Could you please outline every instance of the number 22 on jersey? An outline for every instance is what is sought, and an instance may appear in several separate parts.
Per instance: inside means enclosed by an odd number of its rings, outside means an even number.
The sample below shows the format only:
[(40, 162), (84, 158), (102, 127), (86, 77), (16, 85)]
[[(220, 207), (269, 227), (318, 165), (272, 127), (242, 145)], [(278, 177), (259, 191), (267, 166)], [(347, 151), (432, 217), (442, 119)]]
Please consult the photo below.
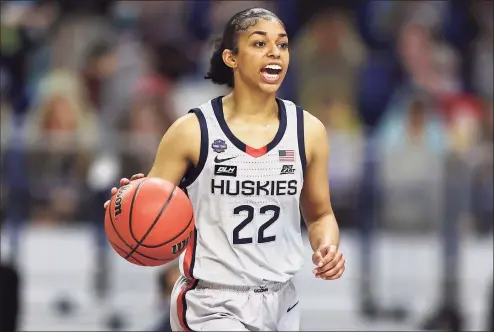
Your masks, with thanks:
[[(268, 236), (265, 233), (268, 228), (279, 218), (280, 214), (280, 207), (275, 205), (266, 205), (259, 208), (259, 214), (266, 217), (266, 220), (257, 231), (256, 239), (256, 243), (265, 243), (272, 242), (276, 240), (276, 235)], [(236, 207), (232, 212), (236, 215), (240, 215), (242, 212), (247, 213), (245, 219), (238, 225), (234, 228), (233, 233), (233, 244), (249, 244), (254, 242), (254, 238), (251, 236), (246, 236), (242, 237), (240, 233), (247, 225), (253, 221), (255, 216), (256, 208), (250, 205), (241, 205)], [(267, 212), (273, 212), (272, 216), (267, 215)]]

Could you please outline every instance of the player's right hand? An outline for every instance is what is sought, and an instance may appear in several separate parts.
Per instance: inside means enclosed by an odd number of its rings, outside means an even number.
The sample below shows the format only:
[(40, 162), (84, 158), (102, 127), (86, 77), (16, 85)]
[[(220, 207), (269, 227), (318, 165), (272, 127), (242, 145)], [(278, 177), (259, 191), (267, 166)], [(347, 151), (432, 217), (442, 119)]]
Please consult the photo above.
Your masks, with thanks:
[[(139, 174), (134, 174), (130, 179), (130, 180), (126, 178), (122, 178), (120, 181), (120, 187), (124, 186), (128, 184), (132, 181), (145, 177), (145, 175), (141, 173), (137, 173)], [(111, 196), (115, 195), (117, 193), (118, 189), (119, 188), (113, 187), (111, 190)], [(104, 208), (105, 210), (108, 206), (110, 202), (110, 200), (107, 200), (104, 204)]]

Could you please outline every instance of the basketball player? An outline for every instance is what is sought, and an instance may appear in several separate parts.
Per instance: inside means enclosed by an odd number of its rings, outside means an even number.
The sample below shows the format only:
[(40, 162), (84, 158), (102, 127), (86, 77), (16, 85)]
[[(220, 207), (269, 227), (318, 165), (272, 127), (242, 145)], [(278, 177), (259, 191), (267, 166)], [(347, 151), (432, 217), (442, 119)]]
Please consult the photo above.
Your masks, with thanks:
[[(172, 294), (171, 323), (173, 330), (204, 330), (227, 331), (270, 330), (283, 331), (299, 329), (299, 310), (297, 295), (291, 279), (301, 268), (305, 259), (300, 223), (300, 206), (308, 228), (308, 235), (313, 252), (314, 276), (325, 280), (339, 279), (345, 270), (343, 254), (338, 250), (339, 230), (331, 207), (328, 180), (328, 146), (326, 130), (322, 123), (290, 101), (278, 99), (275, 95), (283, 80), (289, 64), (288, 38), (282, 22), (272, 12), (257, 8), (236, 13), (227, 23), (221, 43), (211, 58), (211, 66), (206, 78), (217, 84), (225, 84), (234, 89), (230, 94), (210, 100), (176, 121), (165, 134), (158, 149), (154, 164), (148, 176), (162, 178), (178, 185), (187, 192), (194, 209), (196, 228), (187, 248), (179, 260), (182, 275), (176, 283)], [(121, 179), (121, 185), (129, 184), (129, 179)], [(141, 178), (144, 174), (136, 174), (130, 180)]]

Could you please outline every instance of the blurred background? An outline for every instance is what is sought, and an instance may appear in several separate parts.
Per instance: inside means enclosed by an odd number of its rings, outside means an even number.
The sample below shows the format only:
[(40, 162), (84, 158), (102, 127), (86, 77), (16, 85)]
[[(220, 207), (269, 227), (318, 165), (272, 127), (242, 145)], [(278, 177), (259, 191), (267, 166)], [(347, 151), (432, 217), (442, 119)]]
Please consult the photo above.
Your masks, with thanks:
[(195, 106), (228, 91), (203, 79), (213, 47), (211, 37), (221, 34), (225, 22), (237, 11), (257, 6), (272, 10), (284, 21), (290, 38), (291, 67), (278, 95), (301, 105), (326, 125), (332, 149), (329, 169), (332, 201), (342, 234), (341, 247), (347, 259), (347, 272), (341, 280), (332, 282), (316, 281), (311, 274), (310, 249), (307, 245), (307, 263), (296, 279), (302, 311), (302, 330), (492, 330), (493, 305), (493, 1), (451, 1), (171, 1), (57, 0), (1, 1), (1, 212), (2, 226), (1, 331), (41, 331), (106, 330), (167, 331), (168, 295), (178, 273), (174, 264), (158, 268), (143, 268), (129, 264), (109, 249), (103, 227), (103, 203), (120, 177), (149, 172), (159, 140), (173, 121)]

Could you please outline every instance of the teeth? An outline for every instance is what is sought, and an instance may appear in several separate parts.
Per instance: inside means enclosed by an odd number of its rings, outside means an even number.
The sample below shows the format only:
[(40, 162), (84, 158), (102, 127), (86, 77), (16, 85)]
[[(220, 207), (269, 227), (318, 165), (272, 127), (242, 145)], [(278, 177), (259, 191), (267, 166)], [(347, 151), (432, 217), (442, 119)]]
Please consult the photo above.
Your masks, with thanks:
[(278, 65), (277, 65), (272, 64), (268, 65), (265, 67), (266, 69), (281, 70), (282, 68), (282, 67)]
[(279, 75), (277, 74), (272, 74), (264, 73), (263, 75), (267, 78), (271, 80), (275, 80), (279, 78)]

